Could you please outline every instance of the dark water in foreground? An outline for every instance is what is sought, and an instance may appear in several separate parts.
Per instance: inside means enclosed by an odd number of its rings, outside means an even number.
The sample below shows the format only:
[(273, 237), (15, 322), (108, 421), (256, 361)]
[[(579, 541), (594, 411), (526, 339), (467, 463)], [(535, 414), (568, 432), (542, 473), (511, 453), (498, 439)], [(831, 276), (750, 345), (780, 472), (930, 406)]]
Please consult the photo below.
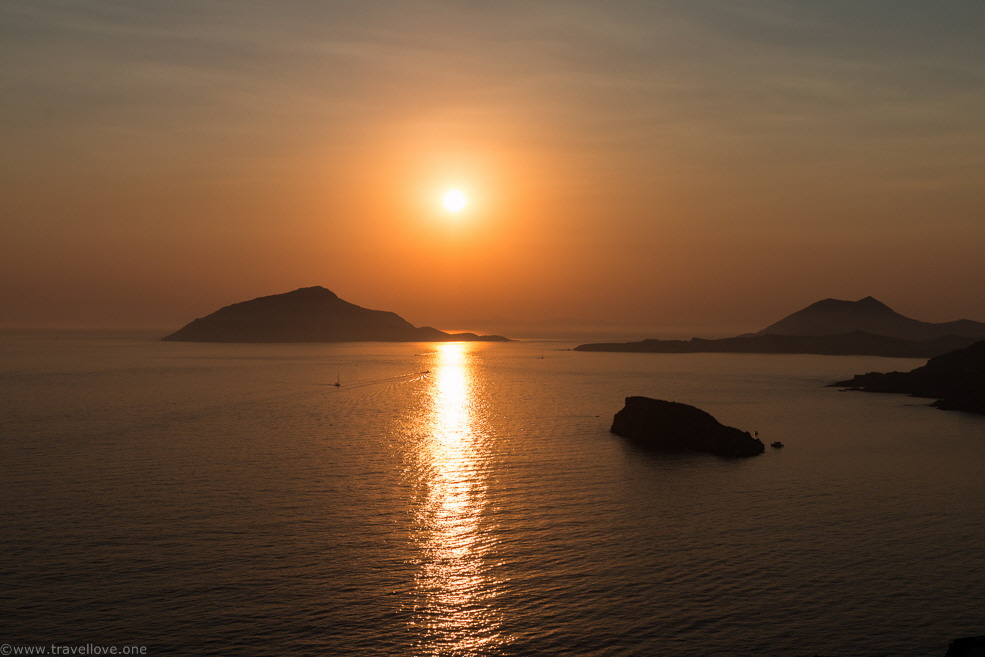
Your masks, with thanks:
[[(842, 393), (823, 384), (867, 370), (911, 369), (921, 361), (813, 356), (607, 354), (557, 351), (572, 344), (203, 345), (155, 342), (146, 334), (7, 334), (0, 337), (0, 644), (145, 644), (150, 655), (878, 655), (942, 657), (951, 638), (985, 633), (985, 418), (937, 411), (907, 397)], [(632, 393), (697, 404), (723, 421), (787, 446), (749, 460), (640, 453), (607, 432), (612, 416)]]

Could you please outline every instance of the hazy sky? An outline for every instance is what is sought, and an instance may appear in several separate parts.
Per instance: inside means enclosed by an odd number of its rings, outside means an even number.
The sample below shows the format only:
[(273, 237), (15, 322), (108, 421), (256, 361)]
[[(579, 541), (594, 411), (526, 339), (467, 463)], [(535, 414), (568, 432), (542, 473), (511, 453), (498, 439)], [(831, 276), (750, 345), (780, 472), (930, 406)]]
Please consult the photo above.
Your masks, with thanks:
[[(875, 296), (903, 314), (934, 321), (985, 316), (985, 1), (757, 0), (451, 2), (120, 0), (13, 0), (0, 3), (0, 326), (140, 325), (176, 328), (227, 303), (319, 284), (360, 305), (396, 311), (412, 322), (450, 328), (468, 318), (584, 318), (669, 327), (754, 331), (818, 299)], [(438, 200), (448, 186), (466, 190), (471, 204), (460, 216), (448, 215)]]

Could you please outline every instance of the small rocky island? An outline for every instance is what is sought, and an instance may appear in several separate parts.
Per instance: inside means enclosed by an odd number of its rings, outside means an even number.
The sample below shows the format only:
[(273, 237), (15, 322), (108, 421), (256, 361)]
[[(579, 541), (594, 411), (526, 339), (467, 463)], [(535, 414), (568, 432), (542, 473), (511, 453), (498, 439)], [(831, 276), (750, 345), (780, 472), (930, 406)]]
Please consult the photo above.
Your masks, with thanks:
[(944, 410), (957, 410), (985, 415), (985, 341), (979, 341), (967, 347), (932, 358), (923, 366), (907, 372), (869, 373), (858, 375), (851, 379), (834, 383), (829, 385), (854, 390), (870, 392), (904, 393), (912, 396), (938, 399), (931, 405)]
[(364, 308), (343, 300), (325, 287), (315, 286), (295, 290), (287, 293), (261, 297), (224, 307), (204, 317), (196, 319), (174, 333), (164, 337), (166, 341), (244, 343), (348, 342), (384, 341), (388, 342), (447, 341), (508, 341), (504, 336), (481, 336), (471, 333), (450, 334), (431, 327), (415, 327), (395, 313)]
[(765, 445), (747, 432), (722, 424), (707, 412), (686, 404), (638, 396), (626, 397), (624, 408), (614, 416), (611, 432), (628, 439), (643, 448), (664, 451), (693, 451), (706, 452), (727, 457), (745, 457), (758, 455), (765, 451)]

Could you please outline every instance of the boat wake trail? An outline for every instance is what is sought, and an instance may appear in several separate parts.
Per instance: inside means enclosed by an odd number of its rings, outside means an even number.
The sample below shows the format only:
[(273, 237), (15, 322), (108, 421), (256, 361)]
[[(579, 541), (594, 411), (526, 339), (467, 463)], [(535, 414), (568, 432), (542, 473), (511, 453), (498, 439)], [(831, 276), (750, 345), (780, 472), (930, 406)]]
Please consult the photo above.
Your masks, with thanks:
[(408, 374), (382, 378), (380, 379), (362, 380), (351, 383), (331, 384), (325, 384), (336, 388), (341, 391), (377, 386), (382, 386), (386, 387), (394, 385), (412, 382), (420, 380), (429, 375), (430, 371), (421, 371)]

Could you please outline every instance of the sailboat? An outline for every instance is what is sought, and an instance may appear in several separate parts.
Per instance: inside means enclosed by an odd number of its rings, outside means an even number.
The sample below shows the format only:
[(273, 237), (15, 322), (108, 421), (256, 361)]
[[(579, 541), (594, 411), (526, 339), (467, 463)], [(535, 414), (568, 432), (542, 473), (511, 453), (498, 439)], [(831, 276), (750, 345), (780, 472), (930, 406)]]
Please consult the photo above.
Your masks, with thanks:
[(336, 387), (340, 387), (341, 385), (340, 380), (340, 376), (338, 372), (337, 373), (337, 380), (333, 385)]

